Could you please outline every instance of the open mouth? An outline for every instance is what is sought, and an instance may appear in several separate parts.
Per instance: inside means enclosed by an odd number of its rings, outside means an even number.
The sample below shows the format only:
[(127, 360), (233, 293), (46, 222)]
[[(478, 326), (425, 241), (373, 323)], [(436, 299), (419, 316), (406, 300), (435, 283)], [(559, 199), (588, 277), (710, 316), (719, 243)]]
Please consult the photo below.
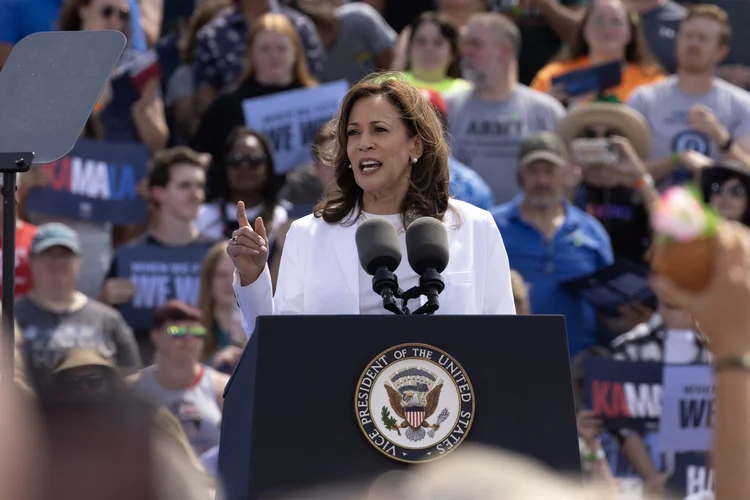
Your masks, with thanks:
[(361, 172), (366, 173), (370, 173), (374, 172), (378, 170), (382, 167), (382, 163), (375, 160), (361, 160), (359, 166)]

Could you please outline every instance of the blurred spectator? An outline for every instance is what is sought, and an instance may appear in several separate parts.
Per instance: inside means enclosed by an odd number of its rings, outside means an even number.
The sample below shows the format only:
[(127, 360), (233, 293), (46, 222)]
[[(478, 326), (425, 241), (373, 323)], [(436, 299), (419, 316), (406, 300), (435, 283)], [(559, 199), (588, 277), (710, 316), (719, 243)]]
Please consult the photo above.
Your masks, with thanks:
[(41, 225), (32, 243), (30, 259), (33, 287), (28, 295), (18, 300), (16, 304), (16, 318), (23, 333), (23, 350), (35, 383), (39, 386), (45, 385), (50, 373), (69, 350), (76, 348), (94, 349), (107, 358), (114, 360), (122, 370), (131, 371), (141, 368), (141, 361), (132, 331), (118, 312), (103, 304), (87, 297), (74, 288), (81, 265), (81, 250), (78, 238), (73, 230), (59, 223)]
[(555, 61), (547, 65), (539, 71), (531, 85), (534, 89), (550, 93), (567, 106), (579, 101), (585, 96), (569, 96), (563, 88), (553, 88), (551, 82), (556, 77), (572, 71), (591, 66), (621, 60), (625, 62), (622, 71), (622, 81), (618, 86), (605, 90), (604, 95), (614, 95), (621, 102), (625, 102), (633, 91), (639, 86), (663, 80), (664, 76), (660, 69), (651, 57), (636, 13), (622, 0), (598, 0), (586, 9), (568, 49)]
[[(198, 115), (202, 114), (219, 92), (239, 82), (244, 83), (246, 79), (242, 74), (247, 72), (249, 62), (251, 67), (262, 63), (257, 59), (262, 56), (267, 66), (278, 57), (284, 57), (275, 52), (277, 40), (266, 40), (262, 47), (251, 48), (259, 31), (279, 31), (282, 23), (276, 22), (266, 23), (275, 18), (269, 18), (257, 25), (261, 18), (270, 12), (271, 0), (236, 0), (233, 5), (210, 22), (199, 31), (194, 54), (194, 64), (196, 93), (196, 104)], [(311, 20), (297, 11), (282, 5), (279, 12), (288, 20), (280, 31), (293, 40), (295, 47), (296, 56), (307, 62), (306, 67), (316, 76), (321, 75), (324, 59), (324, 50), (314, 25)], [(270, 85), (284, 85), (289, 84), (271, 80), (263, 82)], [(286, 47), (282, 52), (289, 53), (291, 47)]]
[(234, 266), (226, 251), (227, 241), (222, 241), (213, 246), (207, 253), (202, 265), (199, 300), (199, 306), (207, 330), (207, 334), (204, 340), (204, 348), (201, 359), (208, 361), (220, 350), (231, 345), (243, 346), (247, 340), (240, 321), (239, 310), (232, 286)]
[(507, 202), (520, 191), (515, 180), (519, 144), (525, 135), (544, 130), (553, 130), (557, 122), (565, 113), (564, 108), (552, 97), (518, 83), (518, 55), (521, 41), (518, 29), (508, 18), (496, 13), (484, 13), (475, 15), (467, 26), (462, 48), (464, 76), (474, 84), (474, 88), (451, 93), (445, 97), (449, 105), (449, 119), (452, 150), (456, 158), (475, 170), (491, 188), (496, 202)]
[(680, 24), (685, 18), (687, 11), (685, 7), (672, 0), (634, 0), (633, 5), (638, 13), (648, 47), (664, 69), (671, 74), (677, 72), (677, 64), (675, 44), (675, 39)]
[(169, 78), (164, 101), (169, 115), (176, 129), (176, 144), (185, 144), (195, 135), (200, 119), (200, 115), (196, 109), (194, 97), (195, 91), (195, 76), (193, 71), (194, 55), (198, 32), (221, 12), (232, 5), (232, 0), (210, 0), (196, 8), (191, 17), (187, 28), (178, 41), (181, 64)]
[(326, 52), (321, 78), (324, 81), (346, 80), (352, 85), (368, 73), (390, 69), (398, 36), (375, 9), (363, 2), (348, 3), (335, 8), (333, 0), (297, 0), (294, 7), (309, 17), (315, 24)]
[[(132, 83), (127, 69), (140, 57), (132, 50), (126, 50), (122, 57), (98, 105), (105, 140), (115, 141), (144, 142), (153, 153), (166, 146), (168, 135), (168, 129), (158, 80), (153, 79), (147, 83), (139, 95)], [(59, 29), (63, 31), (85, 31), (118, 30), (130, 34), (127, 28), (130, 12), (126, 0), (70, 0), (63, 7), (60, 14)]]
[(739, 160), (750, 151), (750, 93), (715, 77), (717, 66), (728, 55), (731, 31), (726, 13), (717, 7), (709, 5), (699, 5), (690, 8), (687, 17), (681, 24), (676, 41), (678, 65), (677, 75), (655, 84), (643, 86), (634, 92), (628, 103), (645, 117), (650, 128), (652, 137), (649, 159), (649, 167), (657, 181), (669, 178), (680, 165), (680, 152), (694, 150), (717, 161), (723, 157), (728, 158), (735, 157)]
[[(634, 190), (633, 180), (622, 175), (621, 169), (598, 158), (577, 157), (571, 159), (582, 168), (582, 183), (576, 203), (602, 223), (611, 238), (615, 258), (641, 262), (650, 243), (650, 224), (648, 216), (648, 206), (644, 203), (643, 192), (648, 189), (653, 196), (653, 188), (643, 184), (640, 190)], [(625, 137), (639, 158), (646, 158), (650, 144), (650, 135), (644, 119), (640, 114), (624, 105), (598, 102), (583, 105), (572, 110), (558, 123), (558, 132), (568, 146), (572, 148), (577, 139), (601, 139), (610, 140), (614, 137)], [(627, 162), (628, 158), (616, 157), (616, 162)]]
[(220, 156), (222, 147), (230, 134), (237, 127), (246, 124), (242, 101), (289, 90), (315, 86), (317, 82), (310, 75), (301, 42), (290, 21), (283, 14), (268, 14), (258, 18), (253, 25), (247, 41), (248, 47), (245, 57), (245, 67), (234, 88), (218, 96), (207, 109), (192, 140), (192, 147), (198, 151), (210, 153), (215, 159)]
[(66, 402), (99, 401), (110, 399), (119, 393), (121, 381), (116, 365), (98, 351), (91, 349), (70, 349), (62, 358), (58, 364), (51, 372), (51, 377), (49, 387), (45, 387), (43, 392), (48, 392), (49, 396)]
[(425, 88), (438, 91), (442, 93), (463, 90), (469, 88), (469, 83), (461, 78), (461, 64), (459, 46), (459, 35), (457, 30), (445, 15), (432, 12), (426, 12), (414, 20), (409, 27), (409, 35), (406, 50), (406, 60), (404, 68), (404, 75), (409, 82), (419, 88)]
[[(15, 237), (15, 284), (14, 291), (17, 298), (27, 293), (31, 288), (32, 282), (29, 264), (29, 255), (32, 241), (37, 231), (37, 226), (25, 222), (18, 217), (21, 210), (17, 211)], [(0, 203), (0, 246), (2, 243), (2, 231), (3, 223), (2, 217), (3, 207)], [(17, 174), (18, 180), (22, 176), (27, 174)], [(0, 282), (0, 297), (2, 293), (2, 286)], [(18, 191), (16, 197), (17, 201), (19, 197)], [(2, 273), (0, 269), (0, 278), (2, 277)]]
[[(493, 195), (488, 185), (476, 172), (459, 161), (451, 154), (448, 161), (450, 180), (450, 195), (458, 200), (467, 202), (489, 211), (494, 205)], [(441, 94), (434, 90), (425, 90), (421, 92), (431, 103), (438, 114), (444, 127), (446, 134), (448, 133), (448, 106)]]
[(229, 377), (199, 362), (204, 346), (204, 340), (207, 332), (200, 310), (178, 301), (169, 301), (156, 310), (151, 338), (156, 348), (155, 364), (127, 378), (135, 391), (152, 404), (166, 407), (176, 416), (196, 454), (200, 455), (219, 443), (221, 412), (223, 404), (223, 392)]
[(613, 260), (610, 240), (603, 228), (594, 218), (563, 200), (565, 169), (569, 168), (565, 145), (559, 137), (549, 131), (528, 136), (522, 143), (518, 161), (518, 178), (524, 192), (510, 202), (495, 208), (492, 213), (503, 237), (511, 267), (517, 271), (529, 285), (530, 306), (535, 314), (564, 314), (567, 326), (570, 356), (594, 344), (596, 340), (596, 311), (586, 301), (567, 292), (559, 285), (563, 282), (590, 274), (611, 264)]
[[(172, 149), (164, 150), (154, 155), (149, 171), (149, 186), (151, 199), (155, 206), (154, 222), (146, 233), (118, 250), (112, 261), (100, 296), (104, 302), (113, 306), (118, 306), (132, 302), (136, 292), (135, 284), (126, 277), (121, 276), (118, 259), (122, 252), (135, 246), (173, 249), (177, 257), (184, 250), (195, 248), (208, 250), (216, 241), (202, 235), (195, 226), (195, 221), (205, 196), (205, 165), (199, 155), (186, 147), (178, 147)], [(135, 331), (145, 362), (150, 361), (151, 353), (147, 331)], [(202, 261), (204, 252), (198, 262)]]
[(239, 226), (236, 217), (237, 201), (244, 201), (249, 219), (253, 220), (258, 216), (262, 217), (272, 243), (274, 228), (284, 223), (288, 217), (286, 209), (280, 204), (278, 194), (285, 181), (285, 176), (276, 172), (272, 149), (267, 139), (258, 132), (241, 126), (231, 131), (222, 148), (214, 158), (208, 174), (206, 203), (201, 206), (195, 224), (196, 228), (203, 234), (216, 240), (230, 237)]
[[(423, 0), (431, 6), (414, 11), (409, 17), (404, 16), (404, 22), (395, 25), (387, 15), (385, 16), (386, 20), (400, 35), (392, 69), (397, 70), (405, 70), (408, 54), (407, 48), (408, 42), (412, 35), (412, 29), (411, 25), (422, 13), (434, 11), (446, 17), (459, 33), (463, 31), (464, 27), (468, 24), (470, 18), (473, 14), (487, 11), (488, 4), (487, 0)], [(391, 0), (388, 4), (393, 6), (395, 11), (397, 3), (395, 0)], [(398, 3), (398, 7), (403, 10), (404, 3)], [(409, 2), (412, 8), (419, 2)], [(380, 0), (386, 2), (388, 0)]]
[(705, 202), (710, 204), (718, 213), (726, 219), (740, 222), (750, 227), (750, 207), (748, 193), (750, 193), (750, 172), (747, 166), (734, 163), (723, 163), (701, 171), (700, 182)]
[(519, 58), (519, 81), (526, 85), (530, 85), (538, 71), (562, 48), (564, 43), (570, 42), (582, 17), (582, 8), (590, 3), (588, 0), (539, 0), (529, 1), (507, 0), (489, 0), (492, 10), (507, 15), (518, 25), (521, 36), (524, 42), (521, 46)]
[(0, 69), (3, 66), (13, 46), (26, 36), (43, 31), (51, 31), (56, 28), (56, 23), (61, 9), (65, 8), (85, 11), (87, 17), (93, 18), (97, 17), (103, 22), (109, 22), (119, 17), (125, 17), (128, 23), (125, 27), (117, 23), (112, 29), (128, 32), (130, 48), (139, 51), (145, 50), (146, 46), (143, 30), (141, 26), (139, 12), (139, 0), (126, 0), (125, 5), (125, 11), (121, 10), (120, 2), (115, 0), (69, 0), (65, 3), (61, 0), (0, 0)]

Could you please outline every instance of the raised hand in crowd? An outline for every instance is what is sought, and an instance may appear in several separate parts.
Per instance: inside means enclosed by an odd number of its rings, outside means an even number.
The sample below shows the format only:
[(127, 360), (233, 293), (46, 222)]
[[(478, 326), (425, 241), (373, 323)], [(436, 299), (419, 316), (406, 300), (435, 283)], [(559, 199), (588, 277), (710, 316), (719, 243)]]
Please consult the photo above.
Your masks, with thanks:
[(686, 150), (679, 153), (679, 159), (680, 165), (696, 175), (700, 174), (703, 169), (711, 167), (714, 163), (712, 159), (696, 151), (690, 150)]
[(696, 104), (689, 110), (688, 118), (690, 126), (695, 130), (701, 132), (707, 136), (715, 143), (720, 146), (725, 144), (731, 139), (731, 135), (725, 126), (721, 124), (712, 110), (708, 107), (700, 104)]
[(114, 306), (129, 303), (135, 295), (136, 291), (135, 285), (128, 278), (110, 278), (105, 281), (100, 298), (104, 303)]
[(169, 131), (166, 119), (164, 102), (163, 102), (160, 91), (160, 83), (158, 79), (153, 79), (145, 85), (142, 95), (132, 106), (131, 111), (132, 118), (139, 135), (142, 141), (149, 149), (153, 153), (165, 148), (169, 137)]
[(263, 272), (267, 264), (268, 250), (268, 241), (265, 227), (262, 218), (258, 217), (255, 221), (255, 229), (251, 226), (247, 217), (244, 203), (240, 201), (237, 205), (236, 215), (240, 228), (233, 233), (232, 239), (227, 247), (227, 251), (238, 272), (241, 286), (246, 286), (255, 282)]
[(582, 439), (589, 449), (594, 450), (599, 447), (599, 439), (603, 431), (603, 423), (601, 419), (595, 415), (594, 411), (586, 410), (580, 410), (577, 415), (577, 428), (579, 437)]
[(654, 186), (654, 182), (645, 164), (639, 156), (628, 139), (620, 136), (616, 136), (609, 139), (612, 146), (618, 152), (619, 160), (614, 166), (615, 175), (619, 176), (622, 180), (623, 185), (632, 189), (638, 194), (646, 207), (650, 208), (653, 203), (658, 199), (658, 193)]

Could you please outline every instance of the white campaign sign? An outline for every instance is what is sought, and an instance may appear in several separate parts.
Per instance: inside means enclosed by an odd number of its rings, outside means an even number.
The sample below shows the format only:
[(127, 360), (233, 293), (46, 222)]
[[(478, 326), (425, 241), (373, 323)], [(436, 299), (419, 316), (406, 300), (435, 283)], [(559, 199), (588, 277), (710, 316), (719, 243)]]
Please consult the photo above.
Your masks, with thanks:
[(243, 108), (246, 124), (250, 128), (263, 132), (269, 140), (274, 151), (275, 164), (277, 173), (282, 173), (310, 161), (312, 157), (310, 145), (318, 130), (336, 114), (342, 99), (350, 87), (346, 81), (341, 80), (312, 87), (282, 92), (268, 96), (248, 99), (243, 102)]

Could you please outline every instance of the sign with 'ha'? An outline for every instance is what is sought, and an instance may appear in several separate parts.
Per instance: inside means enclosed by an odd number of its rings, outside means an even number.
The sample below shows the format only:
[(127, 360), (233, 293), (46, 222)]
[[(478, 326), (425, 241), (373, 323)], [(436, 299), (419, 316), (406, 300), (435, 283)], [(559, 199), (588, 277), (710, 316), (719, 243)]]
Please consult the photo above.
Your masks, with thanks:
[(27, 200), (27, 211), (53, 215), (83, 221), (123, 224), (140, 224), (146, 220), (146, 202), (137, 192), (137, 184), (146, 177), (148, 152), (144, 145), (133, 143), (110, 143), (81, 139), (67, 156), (55, 162), (31, 167), (44, 169), (50, 181), (45, 187), (35, 188), (30, 191)]

